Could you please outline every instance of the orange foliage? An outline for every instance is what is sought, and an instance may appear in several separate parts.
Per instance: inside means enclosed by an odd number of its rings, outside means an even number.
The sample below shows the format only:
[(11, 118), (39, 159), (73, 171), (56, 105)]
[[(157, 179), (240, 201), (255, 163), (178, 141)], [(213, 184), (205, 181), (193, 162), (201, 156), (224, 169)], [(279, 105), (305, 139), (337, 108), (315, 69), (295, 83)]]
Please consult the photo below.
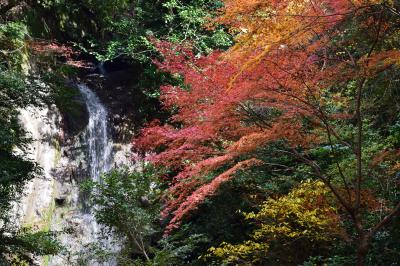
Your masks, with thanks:
[[(226, 0), (224, 9), (214, 23), (228, 25), (237, 36), (237, 44), (227, 52), (216, 52), (204, 57), (196, 58), (188, 45), (179, 46), (160, 41), (155, 44), (164, 57), (163, 62), (156, 62), (162, 70), (183, 75), (187, 88), (168, 86), (162, 87), (162, 99), (166, 108), (174, 108), (178, 110), (171, 119), (175, 126), (154, 124), (148, 126), (134, 142), (136, 148), (151, 153), (147, 158), (153, 162), (172, 168), (178, 173), (172, 181), (163, 217), (173, 216), (168, 229), (174, 229), (190, 211), (194, 209), (208, 196), (214, 194), (222, 182), (229, 180), (239, 170), (255, 164), (254, 160), (240, 162), (244, 157), (246, 161), (261, 147), (273, 141), (282, 140), (290, 147), (310, 148), (321, 142), (321, 133), (328, 126), (325, 122), (351, 118), (346, 110), (324, 114), (325, 101), (324, 94), (326, 89), (357, 78), (374, 75), (383, 69), (399, 62), (400, 55), (399, 51), (387, 51), (356, 59), (346, 56), (326, 56), (331, 39), (338, 34), (335, 27), (380, 1), (360, 1), (334, 0), (300, 1)], [(223, 167), (230, 168), (209, 183), (201, 177)], [(340, 101), (342, 97), (338, 96), (332, 99)], [(364, 27), (369, 27), (371, 22), (367, 22)]]

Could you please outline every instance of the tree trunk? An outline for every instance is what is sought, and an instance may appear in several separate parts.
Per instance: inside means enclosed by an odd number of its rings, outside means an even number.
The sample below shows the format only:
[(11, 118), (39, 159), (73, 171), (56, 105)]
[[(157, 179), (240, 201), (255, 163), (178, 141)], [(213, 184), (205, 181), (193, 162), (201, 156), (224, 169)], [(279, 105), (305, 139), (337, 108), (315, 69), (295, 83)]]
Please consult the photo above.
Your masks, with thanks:
[(357, 266), (364, 266), (366, 261), (366, 256), (367, 256), (370, 244), (370, 237), (369, 235), (364, 233), (359, 237), (359, 241), (357, 249)]

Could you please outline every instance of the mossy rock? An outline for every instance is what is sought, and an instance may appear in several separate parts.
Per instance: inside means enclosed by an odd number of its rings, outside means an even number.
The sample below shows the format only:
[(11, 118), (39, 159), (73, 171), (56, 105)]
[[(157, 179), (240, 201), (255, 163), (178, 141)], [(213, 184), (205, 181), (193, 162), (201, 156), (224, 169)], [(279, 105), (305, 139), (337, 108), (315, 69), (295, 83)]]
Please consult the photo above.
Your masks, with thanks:
[(72, 85), (66, 85), (59, 88), (56, 97), (55, 102), (61, 113), (63, 118), (63, 128), (67, 136), (74, 136), (85, 129), (88, 123), (89, 116), (85, 101), (80, 93), (78, 88)]

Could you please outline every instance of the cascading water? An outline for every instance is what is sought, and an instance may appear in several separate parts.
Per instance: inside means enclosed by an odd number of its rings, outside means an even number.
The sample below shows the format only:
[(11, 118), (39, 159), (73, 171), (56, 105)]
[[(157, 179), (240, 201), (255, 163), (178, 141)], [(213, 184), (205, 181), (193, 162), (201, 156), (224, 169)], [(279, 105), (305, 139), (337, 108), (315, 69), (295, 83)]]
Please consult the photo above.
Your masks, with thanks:
[(101, 103), (96, 94), (83, 84), (78, 84), (78, 87), (85, 99), (89, 115), (89, 122), (87, 127), (86, 138), (88, 144), (89, 166), (91, 179), (95, 181), (100, 181), (101, 174), (110, 170), (112, 157), (112, 143), (109, 137), (109, 130), (107, 121), (108, 119), (108, 114), (105, 108)]
[[(79, 84), (77, 85), (85, 100), (89, 116), (89, 119), (86, 131), (86, 138), (88, 158), (88, 168), (90, 172), (90, 178), (94, 181), (101, 182), (101, 175), (111, 169), (112, 159), (112, 141), (109, 136), (108, 117), (108, 112), (101, 102), (97, 95), (84, 84)], [(87, 214), (86, 218), (90, 223), (92, 231), (91, 234), (94, 242), (98, 242), (102, 246), (112, 249), (114, 248), (109, 242), (99, 239), (99, 226), (94, 218), (93, 209)], [(112, 265), (114, 263), (109, 262), (108, 265)], [(97, 263), (93, 263), (93, 265), (97, 265)]]

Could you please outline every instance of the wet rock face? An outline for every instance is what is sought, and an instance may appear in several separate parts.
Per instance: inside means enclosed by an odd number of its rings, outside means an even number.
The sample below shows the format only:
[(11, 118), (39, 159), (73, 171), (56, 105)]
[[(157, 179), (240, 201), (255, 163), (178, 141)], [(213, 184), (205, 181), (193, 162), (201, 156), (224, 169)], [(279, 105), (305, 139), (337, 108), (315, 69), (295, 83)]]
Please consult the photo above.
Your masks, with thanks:
[[(83, 221), (78, 231), (86, 230), (90, 219), (87, 214), (82, 214), (82, 199), (80, 189), (80, 183), (89, 176), (87, 157), (87, 147), (85, 138), (79, 134), (69, 139), (63, 138), (62, 116), (56, 106), (49, 108), (30, 108), (21, 111), (20, 122), (34, 141), (29, 147), (31, 159), (37, 162), (43, 170), (42, 175), (30, 181), (25, 188), (25, 194), (15, 211), (20, 220), (17, 222), (22, 226), (28, 226), (39, 230), (48, 229), (60, 232), (70, 232), (66, 229), (76, 227), (75, 220)], [(75, 238), (68, 233), (59, 236), (62, 243), (74, 243), (70, 250), (73, 254), (84, 245), (94, 239), (88, 234), (77, 234)], [(67, 265), (65, 256), (61, 255), (50, 259), (49, 265)], [(43, 258), (36, 258), (38, 265), (43, 265)]]
[(43, 108), (41, 109), (32, 107), (25, 110), (21, 110), (20, 115), (20, 120), (24, 128), (34, 140), (28, 147), (31, 159), (39, 164), (42, 169), (42, 176), (31, 180), (25, 187), (26, 196), (22, 198), (18, 211), (21, 215), (22, 219), (21, 223), (32, 225), (47, 223), (51, 214), (49, 211), (52, 207), (52, 198), (55, 192), (55, 182), (53, 178), (53, 171), (60, 159), (60, 137), (63, 133), (60, 129), (60, 118), (57, 110), (53, 105), (49, 108)]
[(142, 92), (135, 87), (136, 81), (134, 69), (128, 69), (109, 73), (105, 76), (101, 75), (90, 75), (86, 81), (94, 90), (107, 108), (110, 114), (110, 124), (113, 125), (112, 131), (112, 135), (115, 140), (121, 142), (128, 142), (133, 134), (133, 129), (138, 118), (138, 114), (136, 109), (138, 105), (138, 101), (143, 100)]
[(107, 72), (103, 74), (92, 74), (85, 77), (84, 82), (88, 84), (96, 93), (102, 101), (110, 113), (110, 124), (113, 125), (112, 136), (116, 142), (129, 143), (135, 131), (139, 128), (146, 122), (152, 119), (152, 114), (157, 112), (159, 104), (157, 100), (149, 98), (143, 93), (143, 89), (139, 85), (139, 80), (141, 71), (140, 67), (136, 67), (123, 68), (125, 65), (117, 67), (109, 67)]

